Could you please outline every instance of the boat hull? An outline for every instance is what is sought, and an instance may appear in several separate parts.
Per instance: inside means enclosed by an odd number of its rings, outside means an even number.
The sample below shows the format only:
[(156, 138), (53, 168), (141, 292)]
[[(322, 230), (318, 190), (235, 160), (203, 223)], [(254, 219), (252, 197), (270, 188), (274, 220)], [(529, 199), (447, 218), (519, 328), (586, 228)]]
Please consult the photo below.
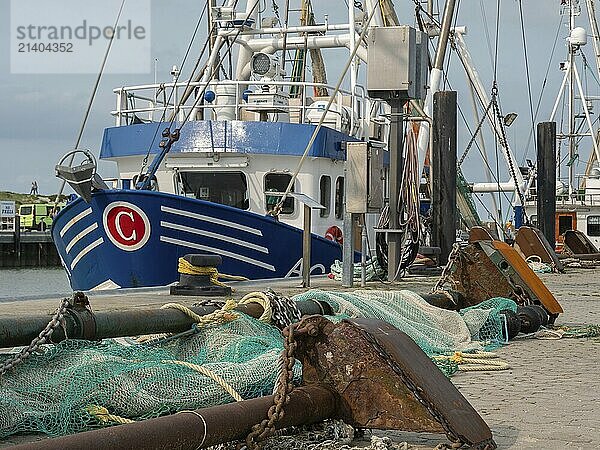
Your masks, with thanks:
[[(244, 276), (251, 279), (281, 278), (300, 275), (302, 270), (302, 230), (277, 221), (273, 218), (210, 202), (152, 191), (113, 190), (94, 193), (89, 204), (80, 199), (69, 204), (54, 220), (52, 233), (55, 244), (74, 290), (88, 290), (108, 288), (129, 288), (167, 285), (178, 280), (177, 263), (179, 257), (191, 253), (218, 254), (224, 259), (218, 270), (222, 273)], [(312, 234), (311, 274), (327, 273), (335, 259), (341, 259), (341, 245)]]

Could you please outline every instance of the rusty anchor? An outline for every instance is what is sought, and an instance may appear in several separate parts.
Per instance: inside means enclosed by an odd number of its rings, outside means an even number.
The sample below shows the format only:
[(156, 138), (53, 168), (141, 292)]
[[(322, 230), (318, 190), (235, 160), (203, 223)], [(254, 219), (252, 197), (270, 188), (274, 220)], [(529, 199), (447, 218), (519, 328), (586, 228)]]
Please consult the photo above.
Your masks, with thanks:
[[(410, 337), (383, 321), (362, 319), (348, 320), (335, 324), (321, 316), (307, 316), (296, 327), (296, 355), (303, 364), (303, 383), (286, 394), (284, 412), (275, 424), (275, 428), (305, 425), (331, 418), (341, 418), (355, 427), (440, 433), (445, 433), (452, 442), (480, 450), (496, 449), (490, 429), (477, 412)], [(245, 438), (254, 425), (264, 419), (276, 400), (273, 395), (259, 398), (151, 419), (18, 446), (14, 449), (66, 449), (94, 448), (99, 450), (128, 449), (198, 449)]]
[(460, 249), (456, 262), (450, 270), (452, 281), (452, 289), (461, 293), (467, 300), (468, 305), (476, 305), (488, 299), (495, 297), (513, 298), (519, 305), (535, 304), (543, 306), (549, 314), (552, 323), (563, 310), (557, 300), (518, 252), (506, 243), (494, 240), (490, 241), (483, 240), (474, 242)]
[(539, 257), (541, 262), (551, 265), (557, 272), (564, 272), (564, 267), (555, 251), (554, 246), (550, 244), (544, 235), (540, 230), (534, 227), (523, 226), (518, 229), (515, 239), (514, 248), (524, 256), (526, 260), (531, 257)]

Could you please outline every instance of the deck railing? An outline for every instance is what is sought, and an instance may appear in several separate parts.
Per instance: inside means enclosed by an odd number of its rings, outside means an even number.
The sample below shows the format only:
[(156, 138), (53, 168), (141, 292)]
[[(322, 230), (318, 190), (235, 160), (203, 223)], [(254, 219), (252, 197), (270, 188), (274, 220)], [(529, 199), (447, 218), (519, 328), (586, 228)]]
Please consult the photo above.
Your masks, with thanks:
[[(290, 98), (289, 104), (276, 107), (293, 117), (293, 122), (306, 123), (314, 102), (324, 98), (308, 95), (309, 92), (324, 88), (333, 92), (335, 87), (322, 83), (281, 81), (271, 81), (264, 83), (257, 81), (224, 81), (163, 83), (123, 87), (115, 89), (116, 98), (116, 109), (110, 113), (115, 117), (115, 126), (121, 126), (143, 122), (169, 121), (174, 118), (181, 122), (191, 111), (191, 120), (216, 118), (217, 112), (220, 108), (232, 107), (236, 120), (248, 120), (244, 112), (255, 112), (257, 106), (247, 103), (244, 99), (244, 91), (250, 90), (254, 93), (260, 93), (263, 86), (278, 86), (282, 92), (288, 92), (292, 87), (296, 87), (298, 97)], [(340, 89), (334, 101), (335, 107), (331, 108), (330, 113), (337, 117), (336, 129), (341, 129), (343, 117), (343, 106), (354, 112), (349, 119), (351, 123), (351, 135), (361, 138), (368, 135), (374, 103), (367, 95), (364, 86), (357, 86), (353, 95), (349, 91)], [(200, 100), (194, 105), (197, 95), (208, 89), (215, 92), (218, 85), (235, 87), (230, 94), (236, 100), (228, 104), (220, 104), (216, 98), (211, 104)], [(190, 96), (184, 104), (177, 107), (183, 95)]]

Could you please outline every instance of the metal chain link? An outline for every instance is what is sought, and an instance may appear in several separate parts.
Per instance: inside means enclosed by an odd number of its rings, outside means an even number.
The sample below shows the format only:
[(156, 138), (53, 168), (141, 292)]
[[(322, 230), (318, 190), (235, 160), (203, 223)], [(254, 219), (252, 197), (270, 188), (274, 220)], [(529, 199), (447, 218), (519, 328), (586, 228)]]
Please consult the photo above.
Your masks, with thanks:
[(292, 324), (300, 321), (302, 315), (301, 312), (294, 301), (289, 298), (277, 293), (271, 289), (265, 292), (270, 301), (272, 312), (272, 321), (278, 328), (282, 330), (286, 327)]
[(62, 323), (64, 315), (70, 304), (70, 298), (64, 298), (53, 316), (45, 328), (41, 331), (39, 335), (33, 339), (31, 343), (17, 354), (2, 363), (0, 370), (0, 377), (8, 371), (12, 369), (27, 359), (35, 352), (39, 350), (41, 346), (48, 341), (56, 328)]
[[(505, 128), (502, 123), (502, 117), (501, 112), (499, 106), (497, 102), (497, 87), (495, 84), (492, 93), (492, 103), (494, 107), (494, 112), (497, 118), (499, 126), (501, 133), (501, 137), (500, 142), (502, 146), (505, 150), (508, 150), (508, 142)], [(525, 198), (520, 186), (518, 184), (516, 175), (516, 171), (511, 157), (507, 158), (510, 174), (513, 179), (516, 188), (517, 194), (521, 203), (521, 206), (525, 207)], [(527, 222), (527, 217), (523, 209), (523, 213), (525, 216), (526, 224)]]
[(210, 298), (206, 299), (205, 299), (192, 303), (192, 307), (214, 307), (218, 309), (220, 309), (225, 305), (226, 301), (224, 300), (220, 300)]
[(513, 289), (513, 294), (515, 298), (516, 303), (521, 306), (525, 306), (533, 303), (530, 298), (526, 290), (524, 290), (522, 286), (518, 285), (515, 285)]
[(462, 155), (457, 164), (458, 167), (462, 167), (461, 166), (469, 152), (473, 144), (475, 143), (477, 135), (478, 135), (486, 119), (493, 104), (493, 100), (489, 102), (489, 103), (481, 119), (470, 140), (465, 150)]
[(277, 422), (284, 416), (284, 407), (289, 401), (289, 395), (294, 389), (293, 381), (294, 375), (293, 370), (295, 363), (295, 352), (297, 347), (297, 343), (295, 339), (295, 335), (306, 334), (314, 336), (319, 332), (313, 324), (305, 324), (301, 321), (290, 325), (283, 330), (284, 340), (284, 350), (281, 356), (282, 364), (284, 367), (277, 382), (279, 386), (274, 397), (274, 402), (267, 414), (267, 419), (262, 420), (259, 424), (254, 425), (251, 432), (246, 439), (246, 446), (248, 450), (259, 450), (263, 447), (265, 439), (275, 434)]
[(441, 274), (434, 287), (432, 288), (431, 293), (444, 292), (443, 286), (449, 281), (451, 280), (452, 275), (450, 271), (455, 263), (459, 256), (460, 250), (460, 243), (454, 243), (451, 251), (448, 257), (448, 263), (444, 267)]
[(246, 445), (248, 450), (260, 450), (264, 444), (264, 440), (275, 433), (277, 422), (284, 416), (284, 406), (289, 402), (289, 395), (293, 389), (293, 368), (295, 364), (295, 352), (297, 345), (294, 334), (298, 331), (299, 324), (292, 324), (284, 330), (284, 350), (281, 357), (284, 366), (284, 370), (281, 373), (278, 381), (279, 387), (274, 396), (274, 404), (268, 409), (267, 418), (252, 427), (252, 431), (248, 435), (246, 439)]

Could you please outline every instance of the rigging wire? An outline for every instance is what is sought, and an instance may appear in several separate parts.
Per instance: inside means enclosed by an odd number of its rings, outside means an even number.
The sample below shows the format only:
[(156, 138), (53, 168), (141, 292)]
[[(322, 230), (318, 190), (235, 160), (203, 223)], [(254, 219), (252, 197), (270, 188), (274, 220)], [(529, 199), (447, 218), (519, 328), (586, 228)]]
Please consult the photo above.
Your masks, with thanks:
[(493, 54), (491, 44), (491, 40), (487, 18), (487, 16), (485, 12), (485, 8), (483, 2), (483, 0), (480, 0), (480, 8), (482, 19), (482, 20), (484, 27), (484, 31), (486, 38), (486, 42), (488, 50), (488, 54), (490, 59), (490, 65), (493, 66)]
[[(429, 14), (422, 6), (422, 5), (419, 0), (412, 0), (415, 5), (415, 7), (416, 13), (420, 15), (422, 13), (427, 16), (427, 17), (436, 27), (440, 28), (441, 24), (438, 19), (435, 18), (434, 15)], [(438, 5), (438, 10), (439, 8), (439, 3)]]
[[(109, 54), (113, 44), (115, 35), (114, 31), (110, 37), (101, 65), (100, 69), (97, 75), (86, 109), (76, 140), (74, 148), (76, 150), (78, 149), (89, 118), (93, 103), (97, 94), (100, 82), (105, 69)], [(53, 210), (56, 210), (60, 198), (64, 191), (66, 184), (66, 180), (63, 179), (58, 193), (55, 199)], [(120, 20), (125, 4), (125, 0), (122, 0), (112, 30), (116, 30)], [(72, 154), (67, 165), (72, 166), (76, 154)]]
[[(544, 78), (538, 99), (535, 111), (534, 117), (534, 121), (537, 119), (539, 112), (545, 89), (547, 85), (549, 72), (551, 67), (558, 40), (563, 23), (564, 16), (561, 15), (559, 21), (553, 45), (546, 70)], [(523, 164), (527, 158), (531, 142), (533, 138), (534, 130), (530, 130), (526, 145), (525, 151), (523, 156), (522, 163)]]
[[(178, 82), (194, 42), (202, 20), (207, 10), (208, 2), (205, 2), (191, 38), (181, 63), (179, 73), (177, 74), (173, 84), (173, 88), (170, 92), (168, 98), (164, 103), (164, 107), (160, 118), (156, 125), (153, 137), (142, 162), (138, 176), (139, 181), (146, 166), (160, 128), (165, 119), (168, 108), (176, 88), (177, 82)], [(187, 90), (195, 72), (198, 67), (201, 60), (211, 39), (213, 31), (213, 28), (211, 28), (200, 54), (196, 61), (194, 69), (190, 75), (186, 89)], [(172, 117), (176, 117), (177, 113), (179, 110), (179, 104), (176, 109)], [(164, 89), (161, 83), (161, 89)], [(183, 97), (179, 102), (183, 101)]]
[[(588, 70), (584, 72), (587, 79), (588, 72), (600, 87), (600, 81), (593, 70)], [(584, 62), (584, 67), (588, 69), (590, 69), (589, 63), (587, 62), (587, 58), (584, 53), (585, 52), (581, 51), (581, 55)], [(586, 92), (587, 90), (587, 81), (586, 83)]]
[[(333, 91), (318, 123), (313, 132), (311, 137), (295, 170), (285, 191), (277, 204), (270, 213), (275, 216), (277, 215), (287, 197), (290, 193), (294, 185), (298, 175), (318, 134), (322, 127), (325, 119), (325, 117), (339, 91), (350, 66), (355, 57), (360, 45), (355, 45), (355, 46), (350, 56), (347, 60), (344, 68)], [(366, 35), (369, 25), (378, 7), (374, 7), (370, 13), (366, 21), (363, 25), (363, 29), (359, 37), (359, 42), (363, 40)], [(378, 2), (379, 8), (381, 4)]]
[(530, 113), (531, 123), (531, 136), (533, 137), (534, 149), (537, 155), (537, 141), (535, 133), (535, 117), (533, 107), (533, 102), (531, 84), (529, 65), (527, 49), (525, 29), (523, 10), (522, 4), (522, 0), (519, 0), (519, 6), (520, 20), (522, 39), (524, 56), (526, 73), (527, 81), (528, 97)]
[(492, 219), (492, 220), (495, 224), (497, 228), (497, 229), (501, 230), (503, 234), (505, 234), (504, 227), (502, 224), (498, 223), (498, 222), (495, 218), (495, 216), (485, 204), (480, 197), (476, 194), (477, 195), (473, 195), (473, 198), (478, 201), (483, 208), (488, 214), (488, 217)]

